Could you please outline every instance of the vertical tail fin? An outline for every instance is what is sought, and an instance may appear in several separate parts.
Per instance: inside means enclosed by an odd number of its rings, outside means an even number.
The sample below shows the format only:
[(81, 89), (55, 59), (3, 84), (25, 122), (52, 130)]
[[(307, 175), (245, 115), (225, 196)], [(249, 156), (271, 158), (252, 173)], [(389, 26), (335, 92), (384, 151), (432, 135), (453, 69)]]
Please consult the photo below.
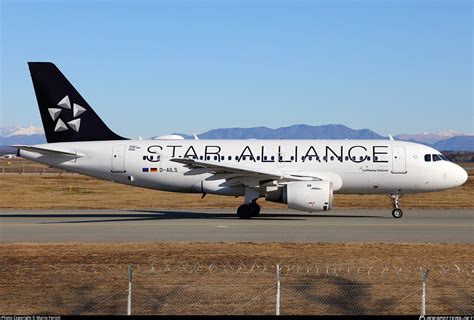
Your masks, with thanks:
[(47, 141), (50, 143), (55, 142), (91, 141), (108, 140), (126, 140), (112, 131), (111, 131), (55, 65), (48, 62), (28, 62), (29, 67)]

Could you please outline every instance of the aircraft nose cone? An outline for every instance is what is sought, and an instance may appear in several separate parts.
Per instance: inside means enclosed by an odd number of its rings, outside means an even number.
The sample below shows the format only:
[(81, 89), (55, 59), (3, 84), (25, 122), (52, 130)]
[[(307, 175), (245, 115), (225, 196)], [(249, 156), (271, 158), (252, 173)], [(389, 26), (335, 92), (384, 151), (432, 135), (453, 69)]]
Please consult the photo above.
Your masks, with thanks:
[(468, 174), (466, 170), (459, 166), (457, 166), (455, 174), (454, 173), (455, 181), (456, 185), (460, 186), (462, 185), (466, 182), (468, 178)]
[(462, 176), (460, 180), (461, 180), (461, 185), (465, 183), (468, 179), (468, 175), (467, 171), (462, 168), (461, 167), (462, 172)]

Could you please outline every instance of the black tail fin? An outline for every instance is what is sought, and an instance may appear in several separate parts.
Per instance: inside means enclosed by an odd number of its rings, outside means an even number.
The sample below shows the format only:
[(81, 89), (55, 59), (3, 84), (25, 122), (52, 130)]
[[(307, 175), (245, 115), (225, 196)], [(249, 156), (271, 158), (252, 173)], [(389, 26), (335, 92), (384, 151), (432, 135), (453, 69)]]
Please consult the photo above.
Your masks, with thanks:
[(45, 62), (30, 62), (28, 63), (38, 103), (47, 141), (51, 142), (95, 141), (104, 140), (126, 140), (109, 129), (77, 91), (60, 71), (53, 63)]

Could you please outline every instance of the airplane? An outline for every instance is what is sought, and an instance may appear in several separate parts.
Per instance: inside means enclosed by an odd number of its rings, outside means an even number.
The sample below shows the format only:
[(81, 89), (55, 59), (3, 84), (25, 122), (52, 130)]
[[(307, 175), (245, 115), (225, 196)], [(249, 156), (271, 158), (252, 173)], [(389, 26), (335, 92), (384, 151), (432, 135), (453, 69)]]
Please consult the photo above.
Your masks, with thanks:
[(48, 143), (29, 146), (17, 144), (17, 156), (72, 172), (128, 185), (172, 192), (210, 194), (233, 196), (243, 196), (243, 203), (237, 210), (237, 216), (242, 219), (249, 219), (259, 215), (261, 209), (256, 200), (263, 197), (268, 201), (287, 204), (288, 208), (311, 213), (330, 210), (333, 205), (333, 194), (390, 194), (393, 218), (401, 218), (403, 214), (399, 200), (400, 196), (405, 194), (437, 191), (461, 186), (468, 178), (467, 172), (461, 167), (451, 162), (438, 151), (430, 147), (412, 142), (389, 140), (205, 140), (201, 139), (187, 140), (175, 135), (161, 137), (151, 140), (131, 140), (118, 135), (108, 128), (91, 107), (55, 65), (49, 62), (28, 62), (29, 67), (46, 137)]

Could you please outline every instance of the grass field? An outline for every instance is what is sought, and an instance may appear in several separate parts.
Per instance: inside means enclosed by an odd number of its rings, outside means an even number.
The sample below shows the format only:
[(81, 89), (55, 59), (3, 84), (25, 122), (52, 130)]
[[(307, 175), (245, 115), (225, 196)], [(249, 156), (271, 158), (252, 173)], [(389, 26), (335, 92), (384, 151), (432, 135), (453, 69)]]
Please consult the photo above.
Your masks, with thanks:
[[(133, 187), (100, 180), (80, 175), (67, 174), (63, 175), (55, 174), (44, 175), (34, 174), (23, 175), (13, 174), (0, 175), (0, 209), (123, 209), (176, 208), (237, 208), (244, 199), (224, 196), (207, 195), (203, 200), (199, 194), (170, 193)], [(401, 198), (401, 204), (403, 208), (474, 208), (474, 171), (470, 170), (469, 180), (461, 187), (441, 192), (407, 195)], [(336, 195), (334, 201), (334, 208), (390, 208), (390, 200), (388, 195)], [(285, 208), (287, 205), (265, 202), (262, 198), (259, 202), (263, 208)]]

